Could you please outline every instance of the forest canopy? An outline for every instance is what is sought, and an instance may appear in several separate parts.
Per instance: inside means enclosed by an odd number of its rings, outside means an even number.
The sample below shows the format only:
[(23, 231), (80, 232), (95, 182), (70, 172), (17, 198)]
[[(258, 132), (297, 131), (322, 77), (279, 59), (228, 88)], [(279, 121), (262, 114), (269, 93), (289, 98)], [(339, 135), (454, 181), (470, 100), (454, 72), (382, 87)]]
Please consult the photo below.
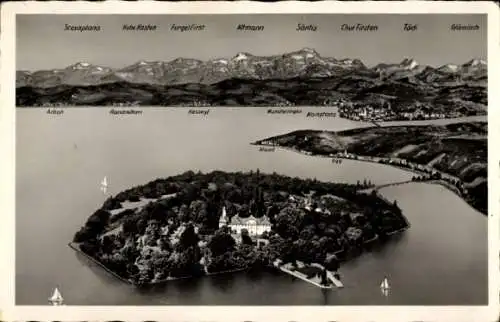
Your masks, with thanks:
[[(300, 179), (274, 174), (263, 174), (258, 171), (228, 173), (217, 170), (206, 174), (189, 171), (179, 175), (152, 181), (144, 185), (131, 188), (108, 198), (100, 208), (90, 216), (85, 225), (75, 234), (73, 242), (83, 252), (123, 279), (137, 285), (145, 285), (182, 277), (191, 277), (244, 269), (261, 270), (269, 266), (277, 259), (286, 262), (320, 263), (328, 269), (337, 270), (339, 265), (336, 255), (362, 248), (365, 243), (407, 228), (408, 223), (395, 202), (388, 202), (374, 192), (363, 192), (372, 185), (366, 181), (353, 184), (321, 182), (315, 179)], [(219, 220), (224, 206), (228, 217), (268, 217), (271, 224), (271, 231), (258, 236), (249, 236), (247, 231), (235, 232), (228, 227), (219, 227)]]

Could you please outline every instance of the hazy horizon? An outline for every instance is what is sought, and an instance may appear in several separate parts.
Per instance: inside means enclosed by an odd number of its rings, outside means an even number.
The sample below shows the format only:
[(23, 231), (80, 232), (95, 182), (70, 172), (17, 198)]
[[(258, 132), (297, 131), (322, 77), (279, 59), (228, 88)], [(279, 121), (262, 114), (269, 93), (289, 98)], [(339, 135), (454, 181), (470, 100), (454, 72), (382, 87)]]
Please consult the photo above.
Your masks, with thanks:
[[(367, 66), (374, 66), (380, 63), (399, 63), (406, 58), (414, 58), (419, 64), (437, 67), (447, 64), (462, 64), (473, 59), (487, 60), (487, 16), (479, 14), (303, 14), (184, 15), (18, 15), (16, 23), (16, 70), (34, 71), (65, 68), (78, 62), (85, 62), (95, 65), (117, 69), (142, 61), (169, 61), (179, 58), (190, 58), (205, 61), (218, 58), (230, 58), (243, 51), (256, 56), (278, 55), (311, 47), (324, 57), (359, 59)], [(340, 25), (357, 23), (377, 25), (380, 30), (372, 32), (352, 32), (340, 31)], [(205, 31), (175, 32), (168, 30), (171, 24), (195, 24), (206, 25)], [(123, 24), (157, 24), (157, 30), (153, 32), (122, 31)], [(101, 25), (101, 32), (86, 32), (64, 31), (64, 24), (79, 25)], [(471, 24), (480, 26), (479, 31), (450, 31), (450, 24)], [(235, 30), (238, 24), (264, 25), (264, 31), (251, 32)], [(318, 31), (294, 31), (298, 23), (318, 25)], [(409, 32), (403, 30), (403, 23), (418, 24), (418, 30)]]

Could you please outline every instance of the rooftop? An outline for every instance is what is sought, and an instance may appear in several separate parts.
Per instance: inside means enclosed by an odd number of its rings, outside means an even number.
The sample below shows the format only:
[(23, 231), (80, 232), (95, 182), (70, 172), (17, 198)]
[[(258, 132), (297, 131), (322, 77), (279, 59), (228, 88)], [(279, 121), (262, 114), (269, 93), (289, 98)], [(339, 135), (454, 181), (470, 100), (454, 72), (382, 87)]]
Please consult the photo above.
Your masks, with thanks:
[(245, 218), (240, 217), (239, 215), (236, 215), (231, 218), (230, 224), (231, 222), (231, 225), (245, 225), (249, 224), (262, 225), (271, 225), (271, 224), (267, 216), (265, 216), (258, 218), (254, 217), (253, 215), (249, 217)]

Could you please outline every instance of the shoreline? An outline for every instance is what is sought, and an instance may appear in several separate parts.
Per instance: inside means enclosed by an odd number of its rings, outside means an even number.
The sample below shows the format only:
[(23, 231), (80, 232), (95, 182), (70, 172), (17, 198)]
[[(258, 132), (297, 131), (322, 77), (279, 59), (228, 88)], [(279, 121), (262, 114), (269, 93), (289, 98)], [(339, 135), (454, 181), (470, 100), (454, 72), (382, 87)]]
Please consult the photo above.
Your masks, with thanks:
[[(407, 231), (410, 227), (411, 229), (411, 225), (410, 223), (405, 216), (403, 216), (403, 220), (405, 221), (406, 226), (391, 232), (387, 233), (386, 232), (386, 236), (392, 236)], [(376, 242), (380, 242), (381, 241), (380, 237), (377, 233), (376, 235), (368, 240), (362, 242), (362, 245), (368, 245)], [(332, 253), (334, 255), (339, 255), (347, 251), (349, 251), (345, 249), (342, 249)]]
[[(323, 285), (317, 282), (311, 280), (304, 274), (300, 272), (283, 267), (280, 260), (276, 260), (270, 265), (273, 267), (283, 272), (313, 285), (322, 289), (332, 289), (335, 287), (339, 288), (343, 288), (344, 286), (340, 279), (336, 278), (334, 272), (326, 270), (327, 274), (327, 278), (331, 280), (329, 285)], [(309, 267), (315, 267), (321, 269), (325, 268), (321, 265), (316, 263), (312, 263), (307, 265)], [(298, 261), (296, 262), (305, 265)]]
[[(153, 278), (142, 279), (142, 277), (137, 280), (137, 276), (124, 271), (124, 267), (120, 266), (115, 269), (113, 263), (101, 258), (101, 254), (92, 252), (88, 255), (81, 247), (85, 246), (85, 241), (79, 243), (72, 241), (66, 244), (78, 254), (81, 254), (91, 262), (102, 268), (120, 281), (135, 287), (149, 287), (164, 284), (170, 281), (219, 275), (223, 274), (240, 272), (252, 269), (251, 265), (249, 266), (233, 268), (228, 270), (209, 272), (206, 265), (201, 264), (202, 272), (195, 272), (194, 274), (184, 275), (184, 271), (180, 272), (183, 276), (173, 277), (170, 273), (166, 274), (165, 270), (156, 273)], [(403, 218), (403, 224), (399, 223), (396, 227), (388, 227), (378, 234), (375, 233), (370, 236), (363, 235), (356, 238), (355, 243), (350, 243), (332, 254), (346, 254), (346, 260), (351, 254), (351, 250), (366, 250), (363, 246), (375, 242), (385, 236), (390, 236), (407, 230), (410, 226), (408, 220), (400, 213)], [(383, 197), (377, 194), (374, 198), (377, 203), (385, 203), (390, 206), (392, 203)], [(329, 279), (338, 287), (343, 284), (334, 276), (329, 273)], [(327, 285), (317, 285), (318, 281), (311, 281), (306, 277), (307, 281), (321, 288), (332, 288)], [(304, 279), (302, 275), (298, 275), (292, 271), (283, 271), (286, 273), (291, 274), (301, 279)], [(354, 196), (358, 195), (357, 189), (350, 192)], [(274, 262), (265, 266), (270, 268), (275, 267)], [(128, 205), (122, 203), (122, 208), (127, 208)], [(158, 275), (169, 275), (160, 279)], [(167, 196), (173, 194), (168, 194), (161, 197)], [(130, 262), (125, 264), (130, 266)], [(291, 150), (296, 150), (289, 148)]]
[[(73, 242), (69, 242), (67, 245), (77, 253), (82, 255), (111, 275), (118, 280), (136, 288), (140, 286), (120, 276), (108, 268), (106, 266), (96, 259), (82, 251), (77, 243)], [(207, 270), (203, 276), (168, 277), (170, 278), (145, 284), (146, 287), (152, 287), (165, 284), (171, 281), (191, 279), (203, 277), (207, 277), (225, 274), (242, 272), (249, 270), (249, 266), (245, 268), (239, 268), (225, 271), (209, 273)], [(300, 279), (322, 289), (342, 288), (343, 286), (342, 282), (337, 279), (339, 283), (332, 282), (332, 285), (328, 286), (321, 285), (310, 280), (300, 275), (295, 272), (279, 266), (273, 263), (266, 267), (277, 269), (284, 273), (285, 273)], [(387, 234), (389, 236), (404, 232), (410, 228), (410, 224), (406, 218), (404, 218), (407, 226)], [(380, 240), (379, 236), (377, 235), (372, 238), (363, 242), (363, 246)], [(334, 255), (340, 254), (346, 251), (345, 248), (334, 253)]]
[[(47, 109), (51, 108), (58, 109), (78, 109), (101, 108), (126, 108), (149, 109), (153, 108), (162, 109), (201, 109), (205, 108), (208, 109), (212, 108), (217, 109), (251, 108), (264, 109), (280, 109), (284, 110), (299, 109), (337, 109), (340, 107), (333, 105), (299, 105), (285, 106), (263, 105), (221, 105), (160, 105), (127, 104), (119, 105), (113, 105), (71, 104), (65, 103), (53, 103), (53, 105), (15, 105), (15, 109)], [(461, 122), (466, 119), (487, 118), (487, 113), (483, 114), (469, 115), (438, 117), (434, 118), (413, 119), (407, 118), (396, 119), (392, 118), (382, 119), (356, 119), (338, 115), (337, 118), (353, 122), (362, 123), (374, 127), (386, 127), (398, 123), (415, 123), (442, 122), (449, 123)], [(487, 122), (484, 120), (478, 120), (478, 122)]]
[[(82, 251), (77, 243), (73, 242), (69, 242), (67, 245), (77, 253), (82, 255), (105, 270), (108, 273), (122, 282), (134, 287), (140, 287), (140, 286), (120, 276), (111, 270), (99, 261), (91, 256)], [(181, 277), (171, 277), (161, 280), (145, 284), (144, 286), (153, 286), (162, 285), (166, 283), (171, 281), (191, 279), (198, 278), (198, 276), (185, 276)], [(225, 271), (208, 273), (207, 271), (202, 277), (207, 276), (213, 276), (232, 273), (240, 272), (250, 269), (247, 267), (245, 268), (239, 268)]]
[(321, 288), (322, 289), (332, 289), (335, 287), (332, 285), (326, 286), (312, 281), (295, 272), (285, 268), (281, 267), (280, 266), (273, 263), (273, 266), (282, 272), (290, 275), (317, 287)]
[[(403, 170), (408, 172), (413, 173), (420, 175), (426, 175), (428, 174), (417, 169), (413, 169), (394, 164), (387, 163), (378, 161), (369, 156), (365, 156), (355, 155), (356, 159), (351, 157), (347, 157), (342, 155), (336, 155), (332, 156), (324, 155), (312, 154), (307, 151), (302, 151), (292, 147), (288, 147), (277, 145), (270, 145), (253, 142), (252, 141), (251, 145), (266, 147), (272, 146), (272, 147), (290, 151), (304, 155), (329, 159), (333, 158), (347, 160), (380, 164)], [(442, 179), (438, 179), (421, 181), (415, 181), (410, 179), (407, 183), (424, 183), (438, 185), (442, 186), (457, 196), (478, 212), (483, 213), (472, 206), (464, 196), (459, 192), (458, 188), (452, 188), (448, 182)], [(453, 176), (435, 169), (436, 172), (442, 173), (448, 176), (453, 177)], [(377, 187), (369, 188), (370, 189), (380, 190)], [(388, 184), (383, 186), (389, 186), (393, 184)], [(398, 182), (397, 184), (402, 184)]]
[(108, 273), (112, 275), (112, 276), (125, 283), (132, 286), (135, 286), (135, 284), (128, 280), (120, 276), (108, 268), (106, 266), (96, 259), (82, 251), (79, 246), (78, 243), (73, 242), (69, 242), (67, 245), (77, 253), (82, 255), (88, 259), (95, 264), (102, 268)]

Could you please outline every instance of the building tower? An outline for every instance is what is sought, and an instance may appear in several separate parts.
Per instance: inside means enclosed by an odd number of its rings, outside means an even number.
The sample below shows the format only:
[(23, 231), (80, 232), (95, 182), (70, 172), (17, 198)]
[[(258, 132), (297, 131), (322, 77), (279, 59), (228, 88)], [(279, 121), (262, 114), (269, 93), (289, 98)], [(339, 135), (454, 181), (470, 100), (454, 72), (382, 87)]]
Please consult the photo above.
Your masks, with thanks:
[(222, 214), (219, 220), (219, 228), (220, 228), (227, 225), (228, 224), (228, 220), (225, 205), (222, 210)]

